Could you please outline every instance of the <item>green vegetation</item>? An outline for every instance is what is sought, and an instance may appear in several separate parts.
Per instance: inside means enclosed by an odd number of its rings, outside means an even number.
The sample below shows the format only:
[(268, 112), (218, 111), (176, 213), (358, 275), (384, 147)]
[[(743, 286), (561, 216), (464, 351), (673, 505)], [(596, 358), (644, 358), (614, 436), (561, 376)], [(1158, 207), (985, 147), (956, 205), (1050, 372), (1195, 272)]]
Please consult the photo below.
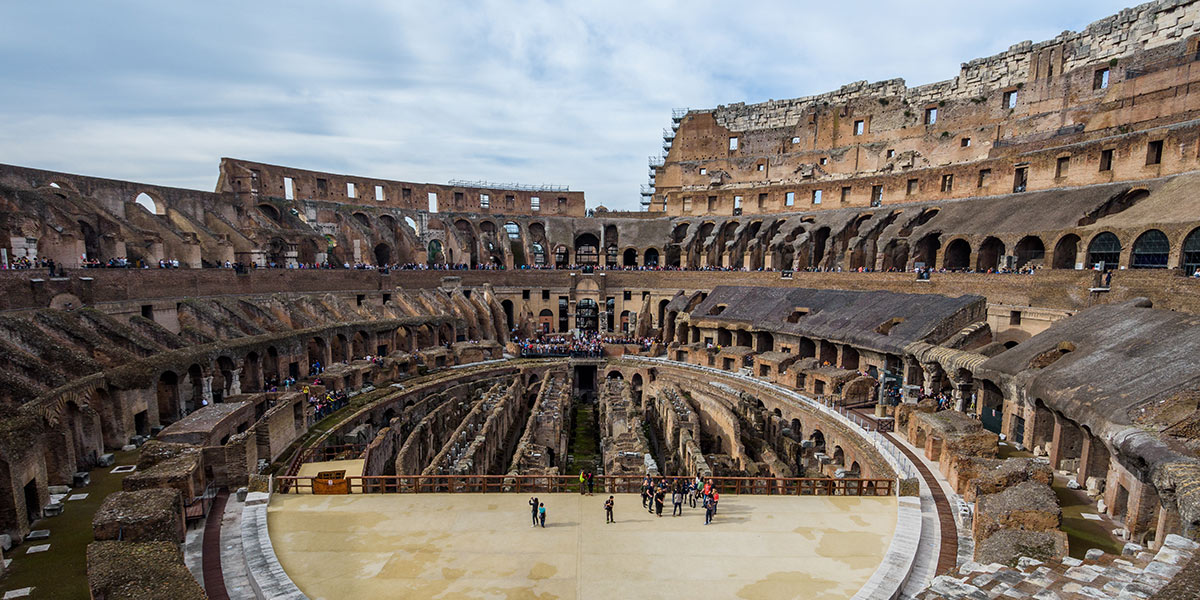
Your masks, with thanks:
[[(86, 568), (86, 546), (93, 541), (92, 518), (106, 497), (122, 488), (122, 480), (127, 474), (114, 474), (110, 472), (115, 466), (136, 464), (138, 451), (115, 453), (116, 462), (113, 467), (96, 468), (91, 471), (91, 483), (87, 487), (75, 489), (71, 493), (85, 493), (89, 496), (83, 500), (65, 501), (62, 515), (41, 520), (34, 525), (35, 529), (47, 529), (51, 531), (49, 540), (26, 542), (4, 557), (13, 559), (8, 572), (0, 581), (0, 596), (6, 591), (34, 586), (33, 598), (79, 599), (86, 600), (89, 596)], [(32, 554), (25, 553), (30, 546), (49, 543), (51, 547), (48, 551)]]
[(1105, 552), (1120, 556), (1123, 544), (1111, 535), (1104, 521), (1089, 520), (1082, 517), (1082, 513), (1096, 513), (1096, 507), (1089, 501), (1084, 493), (1067, 488), (1064, 481), (1056, 478), (1053, 488), (1062, 509), (1062, 530), (1068, 535), (1069, 555), (1082, 560), (1090, 548), (1099, 548)]
[(595, 471), (599, 465), (599, 435), (594, 414), (594, 407), (591, 403), (575, 402), (574, 413), (570, 444), (570, 452), (573, 457), (573, 461), (564, 474), (578, 474), (581, 470), (588, 469)]

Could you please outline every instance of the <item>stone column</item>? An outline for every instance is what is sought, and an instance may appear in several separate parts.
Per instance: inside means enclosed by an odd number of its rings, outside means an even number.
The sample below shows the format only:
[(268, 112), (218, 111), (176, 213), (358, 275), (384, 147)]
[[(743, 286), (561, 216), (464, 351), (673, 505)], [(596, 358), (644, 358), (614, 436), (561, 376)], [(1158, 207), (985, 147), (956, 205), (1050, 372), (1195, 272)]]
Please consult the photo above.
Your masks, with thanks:
[(229, 395), (241, 394), (241, 387), (240, 376), (242, 371), (241, 367), (230, 371), (229, 382), (228, 381), (229, 389)]
[(1060, 462), (1079, 457), (1081, 442), (1081, 431), (1072, 423), (1060, 415), (1054, 414), (1055, 423), (1049, 456), (1051, 467), (1055, 469), (1062, 469)]
[(202, 389), (200, 406), (209, 405), (213, 403), (212, 382), (213, 377), (210, 375), (201, 378)]
[(1176, 507), (1169, 507), (1164, 504), (1160, 504), (1156, 526), (1155, 540), (1152, 549), (1156, 550), (1162, 547), (1165, 537), (1170, 534), (1184, 534), (1188, 532), (1181, 532), (1181, 519), (1178, 511)]

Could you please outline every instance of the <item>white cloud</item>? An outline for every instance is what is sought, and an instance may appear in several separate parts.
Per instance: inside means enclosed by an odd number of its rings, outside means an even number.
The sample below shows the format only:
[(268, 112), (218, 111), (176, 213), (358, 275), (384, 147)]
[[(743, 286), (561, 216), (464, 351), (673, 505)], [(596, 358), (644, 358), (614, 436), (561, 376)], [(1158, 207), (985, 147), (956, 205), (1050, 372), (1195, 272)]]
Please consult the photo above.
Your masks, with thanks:
[(966, 3), (937, 0), (921, 4), (882, 2), (805, 3), (770, 0), (749, 4), (706, 2), (342, 2), (190, 3), (131, 1), (104, 3), (7, 3), (0, 7), (0, 51), (9, 58), (0, 68), (6, 90), (0, 97), (0, 162), (201, 189), (213, 189), (219, 156), (234, 156), (307, 168), (407, 180), (442, 182), (454, 178), (565, 184), (588, 193), (589, 205), (636, 209), (638, 185), (646, 182), (646, 155), (658, 154), (672, 107), (702, 107), (821, 93), (853, 81), (905, 77), (911, 86), (954, 77), (961, 62), (1000, 51), (1025, 39), (1041, 40), (1116, 12), (1123, 5), (1110, 1)]

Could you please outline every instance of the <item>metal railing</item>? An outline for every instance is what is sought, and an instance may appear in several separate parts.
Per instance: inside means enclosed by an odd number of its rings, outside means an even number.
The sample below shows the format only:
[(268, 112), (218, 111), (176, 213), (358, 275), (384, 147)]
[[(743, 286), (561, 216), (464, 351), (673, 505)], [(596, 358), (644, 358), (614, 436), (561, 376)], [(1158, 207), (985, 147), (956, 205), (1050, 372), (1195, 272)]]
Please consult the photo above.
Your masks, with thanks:
[[(582, 486), (577, 475), (403, 475), (347, 477), (349, 494), (400, 493), (579, 493)], [(889, 496), (895, 493), (894, 481), (890, 479), (860, 478), (784, 478), (762, 477), (708, 477), (719, 493), (736, 495), (839, 496)], [(595, 492), (606, 493), (638, 493), (642, 488), (644, 476), (596, 475), (593, 482)], [(313, 494), (315, 477), (280, 476), (276, 480), (279, 493)], [(681, 476), (654, 479), (684, 482), (693, 478)]]

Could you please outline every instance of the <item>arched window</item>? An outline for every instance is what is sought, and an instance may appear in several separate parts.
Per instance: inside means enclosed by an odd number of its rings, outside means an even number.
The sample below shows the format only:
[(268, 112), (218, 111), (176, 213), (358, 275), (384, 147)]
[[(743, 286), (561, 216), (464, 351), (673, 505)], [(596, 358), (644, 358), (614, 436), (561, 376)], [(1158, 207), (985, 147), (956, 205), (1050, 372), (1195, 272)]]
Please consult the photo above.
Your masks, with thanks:
[(428, 245), (427, 260), (428, 264), (441, 264), (444, 260), (441, 241), (437, 240), (431, 240)]
[(510, 240), (516, 240), (520, 239), (520, 228), (515, 222), (509, 221), (503, 226)]
[(648, 248), (644, 254), (644, 259), (643, 266), (657, 266), (658, 264), (659, 254), (657, 249), (653, 248)]
[(1108, 232), (1102, 232), (1093, 239), (1088, 247), (1088, 261), (1089, 265), (1095, 265), (1102, 262), (1106, 268), (1115, 268), (1119, 264), (1120, 254), (1122, 249), (1120, 241), (1115, 234)]
[(1200, 268), (1200, 228), (1197, 228), (1188, 234), (1183, 243), (1181, 262), (1184, 273), (1189, 276), (1195, 274)]
[(152, 214), (159, 215), (166, 214), (159, 203), (146, 193), (139, 193), (135, 199), (136, 203)]
[(1136, 239), (1132, 249), (1131, 268), (1166, 268), (1170, 250), (1170, 245), (1167, 237), (1161, 230), (1153, 229), (1145, 232)]
[(535, 265), (540, 267), (546, 265), (546, 255), (544, 247), (540, 242), (533, 242), (532, 249)]

